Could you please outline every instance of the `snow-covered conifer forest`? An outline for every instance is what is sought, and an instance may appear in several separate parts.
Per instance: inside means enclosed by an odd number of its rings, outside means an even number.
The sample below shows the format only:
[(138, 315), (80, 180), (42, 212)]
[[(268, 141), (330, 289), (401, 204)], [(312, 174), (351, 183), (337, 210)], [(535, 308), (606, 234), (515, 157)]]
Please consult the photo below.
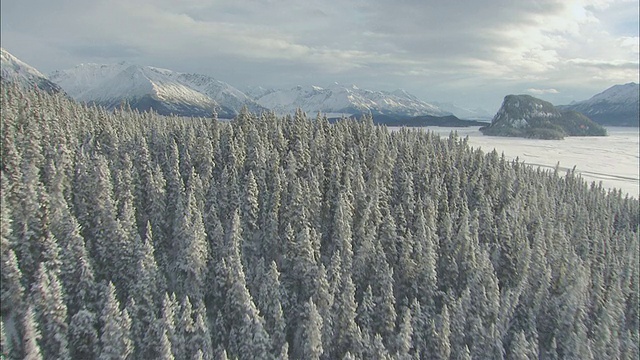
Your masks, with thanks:
[(65, 98), (3, 86), (1, 104), (2, 126), (1, 301), (3, 358), (9, 359), (583, 359), (639, 359), (638, 321), (639, 201), (588, 183), (572, 173), (556, 174), (475, 150), (454, 134), (445, 139), (424, 131), (404, 130), (391, 132), (367, 119), (329, 124), (326, 119), (298, 112), (293, 116), (242, 113), (230, 123), (211, 118), (189, 119), (118, 110), (112, 112), (75, 103)]

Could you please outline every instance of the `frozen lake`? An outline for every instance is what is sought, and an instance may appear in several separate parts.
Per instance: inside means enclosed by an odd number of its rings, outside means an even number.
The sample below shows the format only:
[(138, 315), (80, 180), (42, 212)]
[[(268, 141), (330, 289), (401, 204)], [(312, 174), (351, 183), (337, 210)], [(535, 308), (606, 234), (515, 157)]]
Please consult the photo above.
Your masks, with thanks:
[(469, 136), (468, 144), (474, 148), (480, 148), (486, 153), (495, 149), (510, 159), (518, 158), (528, 164), (535, 166), (554, 168), (558, 162), (563, 175), (569, 169), (576, 167), (576, 173), (580, 173), (582, 178), (589, 182), (602, 182), (604, 188), (618, 188), (638, 199), (640, 191), (640, 178), (639, 129), (627, 127), (607, 127), (608, 137), (567, 137), (563, 140), (541, 140), (503, 137), (485, 136), (479, 131), (479, 127), (457, 128), (435, 127), (422, 128), (447, 137), (451, 131), (456, 131), (460, 137)]

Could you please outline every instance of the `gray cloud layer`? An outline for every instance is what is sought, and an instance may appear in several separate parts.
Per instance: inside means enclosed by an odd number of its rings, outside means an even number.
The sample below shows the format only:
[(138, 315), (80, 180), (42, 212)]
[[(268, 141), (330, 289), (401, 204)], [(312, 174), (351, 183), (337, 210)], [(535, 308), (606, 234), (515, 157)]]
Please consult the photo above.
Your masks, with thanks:
[(495, 111), (505, 94), (529, 92), (533, 89), (555, 89), (539, 93), (553, 103), (565, 103), (586, 98), (614, 84), (638, 80), (638, 2), (623, 0), (549, 0), (527, 1), (495, 0), (488, 1), (352, 0), (318, 0), (311, 2), (288, 0), (205, 1), (135, 0), (84, 1), (2, 0), (2, 46), (45, 72), (70, 67), (82, 62), (113, 62), (123, 60), (189, 72), (206, 73), (237, 86), (254, 85), (292, 86), (298, 84), (324, 85), (335, 81), (379, 89), (404, 88), (426, 100), (438, 100)]

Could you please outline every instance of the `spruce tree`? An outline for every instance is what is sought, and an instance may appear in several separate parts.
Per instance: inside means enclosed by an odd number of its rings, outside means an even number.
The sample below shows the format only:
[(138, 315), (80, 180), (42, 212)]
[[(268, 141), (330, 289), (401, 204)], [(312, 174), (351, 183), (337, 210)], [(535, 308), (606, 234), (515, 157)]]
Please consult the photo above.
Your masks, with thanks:
[(47, 268), (44, 263), (40, 263), (38, 271), (36, 275), (36, 281), (33, 285), (31, 291), (37, 319), (40, 326), (42, 338), (40, 342), (42, 354), (45, 358), (56, 358), (69, 359), (68, 336), (67, 309), (64, 299), (63, 290), (56, 274)]
[(159, 351), (157, 352), (158, 356), (157, 359), (162, 360), (173, 360), (175, 359), (172, 352), (172, 346), (165, 329), (162, 329), (161, 337), (158, 345)]
[(333, 338), (332, 343), (333, 347), (327, 355), (340, 358), (350, 352), (357, 354), (362, 352), (362, 334), (361, 330), (355, 321), (357, 305), (355, 302), (355, 288), (353, 283), (349, 274), (344, 274), (342, 278), (341, 292), (337, 296), (335, 301), (333, 310), (335, 315), (334, 321)]
[(295, 348), (297, 354), (296, 358), (316, 360), (320, 359), (323, 354), (322, 332), (323, 320), (317, 308), (312, 299), (310, 299), (305, 304), (303, 318), (300, 328), (298, 337)]
[(69, 325), (69, 347), (71, 359), (91, 359), (96, 358), (99, 351), (99, 340), (97, 328), (97, 320), (95, 314), (85, 309), (82, 309), (72, 316)]
[(103, 295), (104, 299), (104, 305), (100, 319), (102, 326), (100, 338), (101, 348), (98, 359), (103, 360), (128, 359), (132, 354), (134, 349), (131, 337), (131, 320), (126, 309), (121, 310), (119, 301), (116, 296), (116, 291), (113, 283), (109, 283)]
[(146, 354), (151, 357), (153, 353), (152, 346), (156, 342), (160, 335), (154, 327), (157, 321), (156, 314), (159, 313), (160, 293), (160, 289), (166, 288), (155, 260), (153, 244), (153, 234), (149, 222), (146, 227), (146, 231), (141, 248), (138, 249), (136, 279), (132, 286), (131, 297), (135, 304), (131, 306), (132, 328), (132, 337), (135, 345), (136, 355)]
[(22, 320), (22, 326), (23, 332), (22, 337), (23, 341), (22, 346), (23, 352), (23, 358), (26, 360), (44, 360), (39, 343), (41, 336), (35, 316), (34, 310), (30, 307), (28, 307)]
[(18, 263), (14, 252), (3, 244), (2, 253), (2, 272), (1, 295), (2, 313), (8, 316), (12, 313), (19, 316), (24, 310), (24, 288), (22, 284), (22, 274), (18, 266)]
[(246, 285), (246, 280), (240, 259), (239, 247), (242, 242), (239, 212), (235, 211), (228, 234), (228, 242), (231, 247), (229, 254), (229, 267), (226, 282), (228, 288), (225, 305), (225, 314), (227, 321), (231, 325), (231, 329), (229, 341), (233, 348), (233, 353), (241, 359), (251, 356), (255, 358), (268, 358), (271, 345), (269, 336), (264, 327), (264, 320), (260, 315)]
[(93, 311), (97, 311), (96, 304), (96, 290), (93, 266), (84, 239), (81, 234), (80, 227), (76, 219), (71, 213), (64, 198), (59, 196), (52, 198), (51, 232), (61, 245), (60, 252), (61, 263), (60, 268), (60, 280), (65, 290), (65, 299), (69, 314), (74, 314), (85, 306)]
[[(193, 177), (191, 177), (187, 185), (187, 190), (185, 195), (176, 208), (177, 214), (175, 220), (173, 231), (173, 239), (176, 252), (175, 265), (175, 276), (174, 285), (179, 295), (192, 297), (196, 301), (202, 300), (204, 295), (204, 282), (207, 276), (208, 248), (206, 241), (207, 235), (205, 231), (201, 213), (197, 205)], [(191, 176), (196, 176), (192, 168), (191, 169)]]
[(190, 350), (188, 351), (196, 356), (201, 356), (197, 354), (202, 354), (202, 359), (212, 359), (213, 348), (206, 315), (206, 309), (203, 303), (201, 303), (195, 308), (194, 332), (187, 346)]
[(397, 341), (396, 343), (397, 355), (399, 359), (411, 359), (411, 351), (413, 347), (413, 334), (412, 317), (411, 310), (408, 308), (404, 311), (401, 322), (399, 325)]
[(12, 348), (11, 344), (7, 341), (6, 333), (5, 331), (4, 320), (3, 322), (1, 318), (0, 321), (0, 357), (2, 357), (2, 359), (10, 359)]
[[(0, 301), (0, 306), (3, 315), (9, 316), (9, 312), (13, 312), (13, 316), (17, 319), (21, 318), (25, 305), (23, 302), (24, 290), (23, 281), (23, 276), (18, 264), (18, 260), (13, 249), (16, 241), (11, 227), (12, 223), (10, 208), (8, 206), (5, 191), (0, 192), (1, 197), (0, 202), (0, 258), (1, 264)], [(2, 179), (2, 189), (6, 189), (7, 183), (4, 171), (0, 175)]]
[[(167, 350), (171, 351), (171, 356), (175, 357), (179, 353), (180, 339), (176, 329), (176, 311), (177, 305), (167, 293), (165, 293), (162, 304), (161, 317), (158, 322), (160, 326), (156, 328), (155, 334), (160, 336), (162, 341), (160, 344), (162, 347), (156, 351), (162, 356), (169, 357)], [(162, 339), (165, 335), (168, 341), (169, 349), (166, 348), (167, 344)]]
[(261, 283), (256, 301), (259, 309), (265, 320), (265, 328), (269, 333), (272, 343), (272, 348), (271, 350), (274, 355), (280, 352), (286, 340), (286, 323), (281, 302), (283, 297), (283, 291), (280, 282), (280, 273), (277, 268), (275, 261), (272, 261), (266, 273), (261, 279)]

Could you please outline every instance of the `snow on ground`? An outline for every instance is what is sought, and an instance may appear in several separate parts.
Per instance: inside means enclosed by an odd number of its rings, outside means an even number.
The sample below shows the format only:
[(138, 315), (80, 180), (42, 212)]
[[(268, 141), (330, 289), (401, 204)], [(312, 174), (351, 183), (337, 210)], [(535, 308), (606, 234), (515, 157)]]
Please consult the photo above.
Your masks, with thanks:
[(461, 128), (427, 127), (425, 129), (447, 137), (451, 131), (456, 131), (460, 137), (469, 136), (468, 144), (475, 148), (480, 148), (486, 153), (495, 149), (509, 159), (517, 158), (527, 164), (549, 168), (554, 168), (558, 162), (561, 170), (561, 174), (565, 174), (567, 169), (575, 167), (577, 172), (588, 182), (602, 182), (603, 187), (621, 189), (624, 195), (626, 193), (638, 199), (640, 192), (640, 178), (639, 129), (626, 127), (607, 127), (608, 137), (567, 137), (563, 140), (541, 140), (517, 138), (485, 136), (480, 133), (477, 127)]

